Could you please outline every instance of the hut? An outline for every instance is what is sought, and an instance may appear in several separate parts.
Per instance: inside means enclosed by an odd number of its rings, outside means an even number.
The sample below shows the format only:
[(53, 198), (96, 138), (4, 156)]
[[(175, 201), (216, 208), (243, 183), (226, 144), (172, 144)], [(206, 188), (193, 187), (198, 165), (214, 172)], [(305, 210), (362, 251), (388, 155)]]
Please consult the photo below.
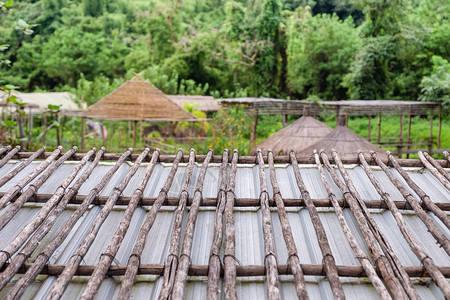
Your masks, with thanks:
[(302, 150), (320, 140), (334, 130), (322, 122), (309, 115), (309, 106), (303, 106), (303, 116), (288, 126), (280, 130), (252, 149), (251, 153), (256, 155), (257, 149), (261, 149), (266, 156), (267, 152), (270, 148), (276, 155), (288, 154), (292, 149), (296, 154), (300, 154)]
[(215, 98), (211, 96), (191, 95), (167, 95), (170, 99), (176, 103), (181, 107), (186, 103), (191, 104), (195, 104), (196, 106), (197, 104), (196, 109), (206, 113), (208, 115), (218, 110), (218, 102)]
[(450, 166), (450, 160), (435, 160), (425, 154), (416, 160), (389, 158), (389, 167), (374, 155), (369, 162), (355, 152), (351, 163), (359, 166), (341, 164), (338, 153), (333, 152), (332, 157), (323, 152), (313, 157), (313, 163), (291, 156), (261, 156), (240, 156), (237, 151), (215, 155), (210, 151), (204, 154), (178, 152), (174, 155), (164, 155), (149, 149), (135, 153), (130, 149), (122, 153), (105, 153), (104, 148), (78, 154), (75, 147), (65, 152), (60, 148), (51, 153), (36, 152), (32, 153), (18, 152), (17, 148), (4, 147), (0, 152), (0, 299), (228, 299), (339, 299), (444, 299), (450, 295), (449, 194), (448, 180), (440, 173)]
[(347, 114), (339, 114), (339, 125), (330, 133), (318, 141), (303, 149), (301, 155), (307, 157), (312, 156), (314, 150), (327, 149), (327, 154), (331, 156), (331, 149), (336, 150), (340, 155), (341, 159), (345, 160), (349, 160), (355, 157), (355, 151), (360, 150), (366, 153), (366, 159), (370, 159), (369, 152), (373, 151), (377, 154), (379, 158), (386, 162), (387, 160), (386, 152), (384, 150), (361, 137), (347, 127)]

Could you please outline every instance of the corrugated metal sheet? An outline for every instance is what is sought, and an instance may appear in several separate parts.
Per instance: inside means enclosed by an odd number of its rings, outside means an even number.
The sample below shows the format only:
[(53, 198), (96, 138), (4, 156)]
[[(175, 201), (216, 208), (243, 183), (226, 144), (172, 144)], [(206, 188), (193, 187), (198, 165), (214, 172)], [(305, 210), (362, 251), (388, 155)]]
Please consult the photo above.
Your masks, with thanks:
[[(264, 265), (264, 251), (260, 207), (236, 207), (234, 212), (236, 235), (236, 258), (241, 265)], [(301, 263), (322, 264), (322, 257), (308, 211), (305, 207), (290, 207), (287, 211)], [(164, 206), (159, 213), (147, 239), (141, 260), (142, 264), (162, 264), (166, 261), (175, 208)], [(344, 235), (332, 208), (317, 208), (325, 228), (337, 265), (359, 265)], [(403, 265), (420, 267), (420, 262), (412, 252), (400, 232), (390, 212), (379, 209), (371, 209), (372, 216), (388, 239)], [(201, 207), (196, 223), (193, 243), (192, 264), (207, 265), (213, 234), (215, 207)], [(92, 205), (74, 227), (69, 236), (50, 259), (51, 264), (65, 264), (82, 240), (101, 208)], [(410, 211), (404, 211), (403, 216), (416, 237), (420, 245), (439, 266), (450, 266), (450, 258), (436, 243), (421, 220)], [(95, 265), (108, 245), (124, 213), (125, 206), (116, 206), (101, 228), (95, 241), (82, 264)], [(260, 193), (258, 165), (238, 165), (236, 194), (237, 198), (258, 198)], [(410, 175), (430, 196), (434, 202), (450, 202), (450, 193), (428, 172), (415, 168), (407, 170)], [(0, 234), (0, 249), (8, 244), (38, 211), (42, 205), (30, 203), (25, 205)], [(141, 225), (146, 216), (149, 207), (139, 207), (134, 214), (128, 231), (116, 258), (116, 264), (122, 265), (126, 264)], [(347, 299), (379, 299), (376, 291), (366, 279), (348, 278), (342, 280)], [(238, 277), (237, 288), (239, 298), (262, 299), (266, 297), (264, 277)], [(286, 198), (299, 198), (300, 194), (291, 165), (278, 165), (276, 171), (282, 196)], [(158, 276), (140, 276), (132, 291), (135, 299), (158, 297), (163, 279)], [(380, 199), (360, 166), (347, 166), (349, 174), (361, 196), (366, 200)], [(312, 198), (328, 198), (320, 179), (318, 171), (313, 165), (301, 165), (301, 173)], [(163, 185), (172, 165), (167, 162), (156, 166), (144, 192), (144, 197), (156, 197)], [(306, 276), (308, 290), (311, 299), (334, 299), (327, 279), (321, 276)], [(288, 256), (276, 208), (272, 208), (271, 213), (278, 264), (286, 264)], [(203, 190), (203, 197), (217, 197), (220, 181), (220, 164), (211, 164), (207, 172)], [(40, 276), (24, 295), (23, 299), (44, 299), (55, 277), (51, 276)], [(38, 191), (44, 194), (52, 193), (76, 164), (71, 162), (59, 168)], [(186, 299), (202, 299), (206, 297), (206, 277), (190, 277), (186, 292)], [(114, 299), (119, 292), (121, 276), (104, 279), (96, 299)], [(29, 259), (30, 263), (36, 256), (53, 238), (77, 206), (69, 206)], [(101, 162), (83, 186), (78, 194), (85, 195), (93, 188), (113, 164)], [(441, 299), (443, 295), (430, 279), (426, 279), (426, 286), (422, 282), (416, 286), (423, 299)], [(105, 196), (110, 195), (130, 168), (130, 163), (124, 163), (100, 193)], [(88, 279), (83, 277), (75, 277), (64, 294), (67, 299), (74, 299), (80, 296)], [(187, 173), (186, 163), (179, 166), (168, 196), (178, 197)], [(401, 195), (379, 168), (373, 167), (375, 175), (389, 194), (396, 200), (402, 200)], [(296, 295), (292, 276), (281, 276), (280, 286), (283, 299), (295, 299)], [(345, 217), (358, 242), (368, 255), (367, 247), (349, 209), (344, 209)], [(138, 169), (122, 196), (131, 196), (144, 174), (147, 162)], [(39, 164), (33, 163), (0, 189), (4, 193)], [(195, 166), (190, 191), (192, 197), (200, 165)], [(450, 233), (441, 222), (430, 213), (430, 217), (440, 224), (440, 228), (450, 239)], [(337, 197), (343, 196), (328, 174), (328, 178)], [(6, 164), (0, 171), (4, 175), (18, 162)], [(266, 170), (268, 190), (272, 197), (272, 191), (268, 170)], [(19, 276), (0, 292), (0, 299)], [(400, 175), (394, 171), (397, 177), (403, 181)]]

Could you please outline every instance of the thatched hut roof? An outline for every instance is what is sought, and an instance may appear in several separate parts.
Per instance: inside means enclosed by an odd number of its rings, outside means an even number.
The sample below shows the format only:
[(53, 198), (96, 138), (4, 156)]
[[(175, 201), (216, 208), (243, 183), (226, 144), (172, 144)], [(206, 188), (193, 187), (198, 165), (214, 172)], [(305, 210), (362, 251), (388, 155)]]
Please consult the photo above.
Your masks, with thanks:
[(298, 154), (302, 153), (302, 150), (320, 140), (334, 130), (332, 128), (312, 117), (304, 115), (293, 123), (277, 132), (258, 145), (252, 150), (252, 154), (255, 154), (257, 149), (260, 148), (266, 156), (268, 150), (272, 149), (275, 154), (281, 154), (288, 155), (291, 150), (294, 150)]
[(142, 80), (134, 79), (126, 82), (117, 89), (103, 98), (85, 111), (84, 116), (93, 118), (115, 120), (138, 121), (144, 120), (151, 121), (191, 120), (196, 118), (192, 115), (184, 110), (161, 91), (148, 82)]
[(199, 105), (195, 109), (205, 112), (214, 112), (218, 110), (218, 102), (215, 98), (211, 96), (191, 95), (167, 95), (167, 97), (168, 97), (180, 106), (181, 106), (182, 108), (185, 103), (193, 104), (197, 104)]

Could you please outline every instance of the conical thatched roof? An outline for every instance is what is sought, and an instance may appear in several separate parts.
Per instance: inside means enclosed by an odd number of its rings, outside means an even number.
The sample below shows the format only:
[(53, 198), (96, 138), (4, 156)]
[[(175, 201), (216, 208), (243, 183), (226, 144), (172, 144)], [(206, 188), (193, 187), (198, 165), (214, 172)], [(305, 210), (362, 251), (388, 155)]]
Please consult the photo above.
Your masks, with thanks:
[(160, 120), (162, 121), (195, 119), (195, 117), (183, 109), (174, 102), (161, 91), (148, 82), (142, 80), (134, 79), (126, 82), (117, 89), (103, 98), (98, 102), (87, 109), (84, 114), (87, 117), (102, 119), (135, 121), (146, 120)]
[(387, 161), (387, 156), (384, 150), (361, 137), (345, 126), (339, 126), (322, 139), (306, 148), (302, 151), (301, 156), (309, 157), (313, 155), (314, 148), (315, 150), (325, 149), (326, 154), (331, 158), (331, 149), (335, 149), (342, 160), (349, 160), (357, 158), (357, 151), (362, 150), (367, 160), (371, 161), (372, 157), (368, 154), (371, 150), (376, 152), (377, 156), (383, 161)]
[(251, 150), (254, 155), (259, 147), (266, 156), (268, 149), (272, 149), (274, 153), (278, 155), (281, 153), (287, 156), (292, 149), (298, 154), (302, 152), (302, 150), (320, 140), (328, 134), (333, 131), (333, 129), (312, 117), (304, 115), (293, 123), (277, 132)]

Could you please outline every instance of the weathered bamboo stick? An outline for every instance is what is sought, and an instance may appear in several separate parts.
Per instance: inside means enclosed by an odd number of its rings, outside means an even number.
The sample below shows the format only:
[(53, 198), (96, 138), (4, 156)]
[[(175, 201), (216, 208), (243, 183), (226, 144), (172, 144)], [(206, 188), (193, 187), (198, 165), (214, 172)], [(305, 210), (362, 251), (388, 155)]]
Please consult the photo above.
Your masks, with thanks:
[(260, 191), (260, 201), (262, 216), (262, 224), (264, 244), (264, 250), (265, 254), (264, 263), (266, 267), (267, 289), (267, 297), (269, 300), (280, 299), (280, 293), (278, 285), (278, 276), (277, 261), (275, 255), (275, 251), (273, 233), (272, 229), (270, 211), (268, 203), (269, 195), (268, 197), (266, 178), (264, 167), (264, 161), (263, 161), (261, 149), (257, 149), (257, 154), (259, 169)]
[(97, 293), (99, 288), (119, 249), (131, 222), (133, 214), (136, 209), (141, 198), (146, 185), (152, 174), (158, 158), (159, 152), (159, 148), (154, 152), (150, 163), (146, 170), (145, 174), (139, 185), (133, 193), (133, 195), (125, 211), (119, 226), (105, 252), (101, 256), (100, 260), (89, 281), (80, 299), (93, 299)]
[[(299, 299), (309, 299), (306, 287), (306, 285), (303, 273), (301, 269), (300, 262), (298, 255), (298, 251), (292, 234), (292, 230), (288, 219), (280, 189), (278, 185), (274, 163), (272, 150), (269, 148), (268, 154), (268, 158), (270, 173), (270, 178), (273, 189), (273, 196), (277, 206), (278, 214), (282, 228), (283, 235), (287, 247), (289, 264), (290, 265), (294, 276), (296, 292)], [(337, 279), (338, 283), (333, 282), (331, 285), (336, 298), (343, 299), (345, 298), (341, 285), (339, 281), (335, 267), (333, 258), (333, 273), (336, 277), (332, 276), (333, 280)], [(291, 159), (296, 157), (291, 151)], [(309, 202), (305, 200), (307, 206)], [(331, 255), (331, 250), (329, 254)]]
[(185, 226), (184, 235), (182, 244), (181, 253), (179, 257), (179, 261), (172, 293), (172, 299), (176, 300), (180, 300), (184, 298), (184, 294), (188, 273), (189, 266), (191, 263), (191, 258), (190, 258), (195, 227), (197, 217), (201, 200), (202, 200), (202, 192), (204, 180), (209, 162), (212, 156), (212, 149), (210, 149), (205, 160), (204, 161), (198, 176), (195, 188), (194, 197)]
[(17, 154), (20, 149), (20, 146), (17, 146), (9, 152), (5, 156), (1, 161), (0, 159), (0, 168), (4, 166), (13, 156)]
[(389, 208), (401, 232), (411, 249), (430, 274), (434, 281), (442, 291), (446, 298), (450, 300), (450, 284), (446, 280), (442, 273), (441, 274), (433, 261), (418, 244), (412, 233), (407, 226), (402, 215), (392, 201), (389, 194), (383, 191), (382, 187), (376, 179), (365, 159), (363, 154), (359, 151), (359, 156), (361, 164), (371, 182), (379, 194), (386, 202), (389, 206)]
[(145, 246), (145, 242), (149, 232), (156, 218), (156, 216), (171, 186), (180, 161), (182, 157), (182, 150), (180, 149), (174, 161), (165, 183), (160, 191), (157, 199), (151, 208), (139, 232), (131, 254), (128, 261), (127, 268), (119, 293), (118, 299), (129, 299), (131, 296), (131, 291), (140, 263), (140, 257)]
[(7, 174), (0, 179), (0, 187), (10, 180), (22, 170), (27, 166), (35, 159), (38, 157), (45, 151), (46, 147), (44, 146), (37, 151), (31, 156), (23, 162), (19, 164), (18, 165), (17, 167), (12, 170)]
[(327, 156), (323, 150), (320, 150), (319, 154), (325, 166), (332, 178), (343, 194), (345, 199), (349, 206), (357, 222), (363, 237), (378, 268), (379, 269), (384, 280), (391, 293), (395, 299), (406, 299), (406, 295), (398, 278), (396, 277), (388, 260), (379, 248), (378, 243), (370, 228), (367, 220), (347, 186), (341, 181), (336, 172), (330, 163)]
[(223, 158), (221, 168), (220, 170), (221, 178), (218, 195), (217, 196), (218, 201), (216, 210), (214, 226), (214, 235), (212, 244), (210, 249), (208, 278), (207, 289), (207, 299), (213, 300), (218, 299), (218, 294), (219, 290), (218, 288), (221, 268), (220, 253), (220, 249), (222, 244), (223, 230), (223, 214), (225, 209), (226, 199), (227, 174), (228, 160), (228, 151), (226, 148), (223, 152)]
[(425, 157), (433, 167), (437, 169), (439, 173), (443, 175), (447, 180), (448, 181), (450, 182), (450, 173), (449, 173), (446, 171), (444, 169), (437, 161), (426, 152), (423, 152), (423, 154)]
[[(84, 173), (80, 176), (72, 187), (69, 187), (63, 198), (56, 207), (50, 214), (36, 232), (22, 249), (19, 254), (14, 257), (6, 270), (0, 274), (0, 290), (4, 287), (18, 271), (20, 267), (34, 251), (41, 241), (51, 229), (57, 219), (62, 213), (66, 207), (70, 199), (77, 193), (79, 189), (97, 165), (105, 150), (103, 146), (98, 152), (93, 162), (89, 166)], [(9, 256), (11, 256), (12, 252), (7, 252), (7, 257), (2, 257), (2, 263)], [(18, 243), (10, 246), (15, 247), (21, 247), (22, 244), (18, 242)]]
[(4, 194), (0, 200), (0, 209), (6, 206), (7, 203), (12, 199), (30, 182), (37, 176), (43, 172), (57, 157), (62, 151), (62, 146), (58, 146), (47, 159), (43, 162), (31, 173), (24, 178), (7, 192), (8, 193)]
[(2, 146), (4, 147), (0, 148), (0, 156), (4, 154), (6, 152), (11, 150), (13, 148), (9, 145), (5, 145), (7, 146)]
[[(265, 265), (238, 265), (236, 268), (238, 277), (252, 277), (256, 276), (260, 277), (265, 275)], [(337, 265), (338, 273), (340, 277), (348, 277), (363, 278), (367, 276), (362, 266), (349, 266)], [(138, 275), (163, 275), (165, 264), (141, 264), (138, 270)], [(300, 264), (305, 276), (323, 276), (323, 264)], [(412, 277), (418, 277), (429, 278), (430, 276), (424, 267), (420, 266), (405, 266), (408, 275)], [(65, 265), (60, 265), (48, 264), (39, 273), (43, 275), (55, 276), (59, 275), (63, 272)], [(193, 276), (207, 276), (209, 265), (190, 265), (188, 275)], [(76, 273), (77, 276), (91, 276), (95, 269), (96, 265), (80, 265)], [(107, 274), (109, 276), (124, 276), (126, 269), (126, 265), (119, 265), (117, 266), (111, 266)], [(286, 264), (282, 264), (278, 265), (279, 275), (292, 275), (290, 267)], [(441, 266), (437, 268), (446, 278), (450, 278), (450, 266)], [(31, 266), (26, 264), (20, 268), (18, 273), (22, 274), (29, 270)]]
[[(428, 171), (434, 175), (449, 191), (450, 189), (450, 181), (446, 177), (450, 178), (450, 175), (446, 173), (444, 169), (438, 165), (441, 170), (442, 171), (440, 171), (431, 164), (429, 160), (430, 158), (433, 159), (425, 152), (419, 151), (418, 153), (419, 157), (424, 165)], [(440, 172), (443, 171), (443, 173)]]
[(228, 186), (226, 194), (226, 202), (224, 214), (225, 224), (225, 237), (224, 262), (224, 281), (225, 299), (233, 300), (237, 300), (237, 293), (235, 284), (237, 274), (235, 252), (235, 230), (233, 213), (235, 200), (236, 200), (235, 191), (235, 184), (237, 169), (237, 164), (239, 156), (237, 150), (234, 150), (232, 160)]
[(388, 157), (391, 162), (396, 170), (397, 170), (407, 183), (420, 198), (425, 204), (429, 209), (431, 211), (437, 216), (448, 229), (450, 229), (450, 224), (448, 216), (438, 207), (437, 207), (425, 192), (411, 179), (407, 173), (397, 162), (393, 155), (388, 151), (387, 152)]
[(183, 187), (179, 197), (179, 204), (175, 212), (174, 222), (171, 235), (169, 249), (167, 259), (164, 268), (163, 284), (161, 290), (159, 297), (160, 300), (165, 299), (169, 299), (173, 288), (176, 272), (178, 265), (178, 259), (180, 243), (182, 223), (185, 210), (187, 203), (189, 190), (191, 182), (193, 170), (195, 162), (195, 153), (193, 149), (191, 149), (187, 172)]
[(117, 187), (115, 187), (107, 202), (94, 220), (87, 235), (85, 237), (83, 241), (69, 260), (64, 271), (57, 279), (50, 290), (46, 298), (47, 299), (60, 299), (75, 273), (79, 265), (89, 250), (95, 239), (102, 225), (112, 210), (114, 205), (114, 203), (126, 187), (136, 172), (143, 160), (148, 154), (150, 150), (146, 148), (135, 162)]
[(22, 276), (12, 288), (6, 296), (5, 300), (19, 299), (26, 289), (34, 280), (56, 250), (69, 234), (75, 224), (88, 208), (95, 196), (101, 191), (112, 176), (122, 164), (129, 155), (131, 155), (132, 149), (130, 148), (118, 159), (116, 163), (104, 176), (101, 180), (90, 192), (88, 196), (85, 200), (71, 216), (66, 222), (58, 234), (44, 249), (36, 258), (30, 269), (28, 269), (24, 276)]
[(446, 157), (447, 161), (447, 165), (448, 167), (448, 163), (450, 162), (450, 156), (449, 152), (445, 151), (443, 151), (443, 155)]
[[(384, 300), (392, 299), (389, 293), (381, 280), (378, 276), (375, 269), (367, 256), (359, 245), (356, 239), (348, 225), (343, 214), (341, 207), (337, 201), (336, 197), (326, 177), (321, 164), (319, 156), (315, 150), (314, 155), (321, 179), (329, 196), (329, 198), (332, 203), (339, 222), (347, 239), (351, 248), (364, 270), (368, 277), (369, 277), (379, 296)], [(339, 274), (339, 268), (338, 271)]]
[(439, 229), (428, 214), (422, 208), (419, 203), (409, 192), (403, 184), (394, 175), (391, 171), (377, 156), (375, 152), (371, 151), (371, 155), (373, 159), (382, 169), (394, 185), (400, 192), (406, 201), (413, 209), (416, 214), (422, 221), (432, 235), (450, 256), (450, 241)]
[(382, 249), (386, 257), (389, 261), (392, 267), (394, 272), (399, 280), (410, 299), (421, 299), (411, 280), (404, 269), (400, 261), (394, 252), (387, 239), (371, 215), (364, 202), (353, 183), (339, 157), (338, 153), (332, 148), (332, 155), (344, 180), (357, 204), (365, 217), (371, 230)]
[[(36, 181), (32, 183), (24, 193), (13, 203), (7, 208), (5, 212), (0, 218), (0, 230), (2, 230), (15, 215), (20, 209), (37, 191), (53, 173), (61, 164), (77, 151), (78, 148), (75, 146), (68, 151), (54, 163), (45, 171), (42, 174)], [(54, 204), (51, 201), (50, 204)], [(80, 170), (78, 168), (77, 172)]]
[[(259, 198), (240, 198), (235, 200), (235, 207), (253, 207), (259, 205)], [(387, 209), (388, 207), (386, 203), (382, 200), (365, 200), (367, 208)], [(37, 193), (27, 202), (40, 203), (46, 203), (54, 194), (41, 194)], [(299, 199), (283, 198), (285, 207), (291, 207), (306, 206), (306, 205), (303, 199)], [(311, 199), (316, 207), (333, 207), (329, 199)], [(163, 201), (163, 206), (177, 206), (179, 203), (179, 197), (168, 197)], [(402, 200), (394, 200), (395, 205), (402, 210), (412, 210), (412, 208), (402, 197)], [(139, 203), (144, 206), (150, 206), (154, 204), (157, 198), (158, 197), (142, 197)], [(217, 206), (217, 198), (203, 198), (201, 205), (210, 207)], [(114, 205), (127, 205), (132, 198), (129, 196), (120, 196)], [(71, 204), (81, 204), (87, 196), (85, 195), (77, 195), (68, 202)], [(106, 203), (108, 196), (96, 196), (93, 202), (97, 205), (102, 205)], [(436, 202), (435, 204), (444, 211), (450, 211), (450, 203), (446, 202)], [(276, 207), (276, 204), (273, 198), (269, 200), (269, 207)], [(343, 199), (337, 199), (338, 203), (342, 207), (347, 207)], [(427, 210), (427, 208), (424, 203), (418, 204), (422, 209)], [(189, 206), (192, 202), (192, 198), (189, 198), (187, 203)], [(10, 199), (13, 203), (16, 199), (16, 198)], [(0, 197), (5, 193), (0, 193)]]
[(9, 256), (17, 251), (44, 221), (50, 212), (58, 203), (63, 196), (64, 193), (68, 187), (80, 170), (86, 163), (95, 152), (96, 149), (94, 148), (85, 155), (85, 158), (78, 163), (71, 172), (70, 174), (64, 181), (56, 190), (54, 194), (50, 200), (46, 202), (44, 206), (40, 209), (38, 214), (18, 233), (14, 240), (7, 245), (0, 253), (0, 267), (6, 262)]

